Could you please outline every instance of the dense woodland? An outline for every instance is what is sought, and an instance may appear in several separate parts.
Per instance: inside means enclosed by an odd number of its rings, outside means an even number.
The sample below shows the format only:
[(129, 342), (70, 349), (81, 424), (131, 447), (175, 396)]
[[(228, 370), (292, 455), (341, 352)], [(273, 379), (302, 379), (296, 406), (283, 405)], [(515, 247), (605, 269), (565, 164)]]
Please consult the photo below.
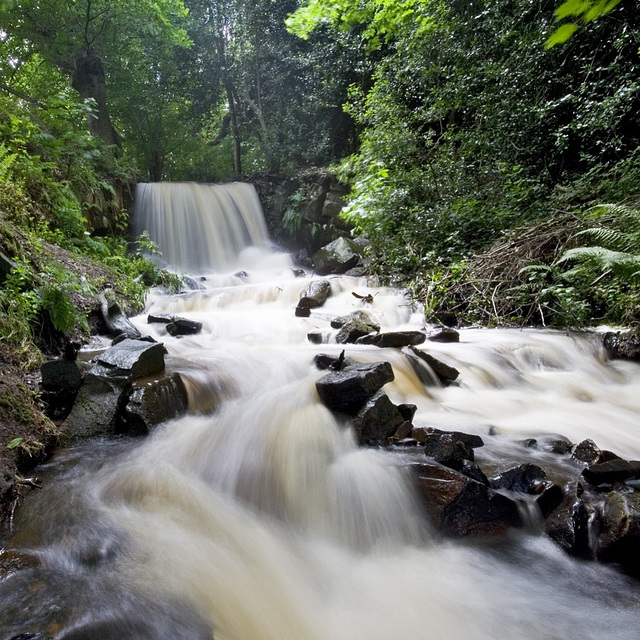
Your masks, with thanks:
[[(640, 12), (636, 1), (572, 0), (561, 5), (543, 0), (420, 1), (288, 0), (1, 0), (0, 11), (0, 251), (4, 254), (0, 298), (0, 333), (6, 354), (28, 369), (39, 361), (42, 336), (87, 331), (88, 300), (112, 285), (134, 307), (141, 304), (147, 285), (177, 283), (141, 254), (149, 244), (139, 237), (132, 252), (126, 233), (132, 185), (141, 180), (222, 181), (268, 175), (292, 176), (319, 167), (335, 172), (352, 190), (344, 215), (356, 234), (366, 236), (373, 269), (390, 281), (411, 287), (431, 318), (452, 313), (462, 322), (575, 326), (637, 322), (640, 273)], [(293, 195), (288, 222), (295, 227), (296, 203), (304, 194)]]

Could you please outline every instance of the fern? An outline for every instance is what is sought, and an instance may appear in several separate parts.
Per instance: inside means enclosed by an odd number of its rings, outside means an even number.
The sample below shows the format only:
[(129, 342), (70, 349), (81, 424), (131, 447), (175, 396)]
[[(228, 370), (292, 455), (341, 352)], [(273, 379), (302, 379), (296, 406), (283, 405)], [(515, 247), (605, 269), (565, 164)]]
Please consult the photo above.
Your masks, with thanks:
[(4, 144), (0, 143), (0, 184), (1, 184), (9, 180), (11, 176), (10, 173), (11, 168), (18, 154), (10, 153)]
[(74, 304), (68, 291), (53, 283), (48, 283), (39, 288), (39, 296), (42, 309), (48, 310), (53, 326), (59, 331), (63, 333), (70, 333), (74, 329), (78, 315)]

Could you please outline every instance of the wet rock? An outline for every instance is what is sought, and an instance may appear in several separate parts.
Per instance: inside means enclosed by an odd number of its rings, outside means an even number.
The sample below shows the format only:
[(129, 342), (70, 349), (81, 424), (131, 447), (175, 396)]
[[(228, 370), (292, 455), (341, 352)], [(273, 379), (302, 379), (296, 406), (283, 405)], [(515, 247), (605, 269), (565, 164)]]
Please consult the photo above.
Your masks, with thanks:
[(311, 309), (306, 307), (302, 307), (298, 306), (295, 310), (295, 316), (298, 317), (310, 317), (311, 313)]
[(362, 310), (357, 310), (347, 315), (334, 317), (330, 323), (332, 328), (339, 329), (351, 320), (358, 320), (361, 322), (370, 326), (370, 332), (378, 332), (381, 326), (373, 321), (368, 313)]
[(600, 526), (602, 532), (597, 541), (597, 556), (599, 561), (618, 564), (627, 571), (635, 575), (640, 575), (640, 556), (638, 552), (640, 545), (640, 494), (636, 492), (628, 493), (613, 491), (607, 495), (603, 508)]
[(363, 256), (363, 248), (351, 239), (341, 237), (336, 240), (323, 247), (313, 254), (312, 258), (314, 266), (315, 272), (320, 275), (337, 274), (342, 274), (356, 267)]
[[(406, 440), (410, 437), (412, 432), (413, 426), (409, 420), (405, 420), (398, 428), (393, 436), (394, 441)], [(397, 407), (400, 409), (400, 406)]]
[[(427, 364), (430, 369), (444, 387), (453, 383), (459, 376), (459, 371), (420, 349), (411, 346), (410, 350), (414, 357)], [(416, 367), (414, 359), (411, 356), (411, 361), (419, 376), (420, 374), (420, 366)]]
[(536, 497), (534, 501), (539, 510), (542, 517), (546, 519), (561, 504), (564, 499), (564, 492), (561, 487), (552, 482), (546, 480), (538, 483), (536, 490)]
[(182, 281), (183, 289), (187, 291), (198, 291), (206, 289), (200, 282), (206, 281), (206, 277), (201, 277), (200, 279), (196, 279), (192, 277), (188, 276), (183, 276)]
[(403, 417), (405, 421), (411, 422), (413, 419), (417, 410), (417, 406), (413, 404), (402, 403), (402, 404), (397, 405), (398, 409)]
[(616, 459), (610, 461), (591, 465), (583, 470), (582, 474), (587, 481), (592, 485), (612, 484), (625, 482), (629, 480), (636, 480), (640, 479), (640, 461), (627, 461), (620, 459)]
[(364, 321), (358, 318), (351, 318), (344, 323), (336, 335), (336, 342), (340, 344), (352, 343), (356, 343), (362, 338), (368, 336), (372, 331), (376, 331), (376, 325), (373, 323)]
[(116, 336), (123, 334), (127, 337), (133, 339), (140, 338), (141, 334), (125, 315), (115, 298), (113, 292), (109, 291), (99, 294), (100, 307), (100, 311), (107, 330), (111, 335)]
[(184, 318), (175, 318), (174, 320), (166, 325), (166, 329), (169, 334), (174, 337), (178, 336), (193, 335), (200, 333), (202, 329), (202, 323)]
[(368, 400), (352, 421), (359, 445), (370, 445), (383, 444), (396, 433), (399, 426), (405, 422), (399, 410), (383, 392), (378, 392)]
[(426, 335), (420, 331), (398, 331), (396, 332), (387, 332), (374, 335), (365, 336), (357, 340), (357, 344), (368, 344), (383, 348), (400, 348), (423, 343), (426, 339)]
[(430, 433), (426, 435), (425, 444), (425, 455), (437, 462), (445, 466), (458, 471), (462, 469), (464, 460), (473, 461), (474, 457), (473, 448), (461, 440), (456, 438), (453, 433)]
[(139, 386), (135, 385), (126, 405), (124, 417), (127, 433), (148, 434), (154, 426), (180, 416), (187, 412), (188, 404), (187, 390), (181, 377), (177, 372), (173, 374)]
[(491, 486), (496, 489), (503, 489), (521, 493), (536, 494), (540, 483), (546, 480), (546, 474), (544, 470), (538, 466), (530, 463), (515, 466), (491, 477), (490, 480)]
[(321, 370), (325, 370), (329, 369), (333, 371), (339, 371), (348, 367), (361, 364), (351, 358), (345, 357), (345, 353), (343, 350), (338, 358), (332, 355), (326, 354), (317, 354), (314, 358), (314, 363), (317, 368)]
[(538, 448), (543, 451), (546, 451), (560, 455), (564, 455), (570, 453), (572, 448), (572, 444), (570, 440), (562, 436), (547, 436), (538, 439)]
[(432, 342), (451, 343), (455, 343), (459, 342), (460, 337), (459, 333), (455, 330), (451, 328), (447, 327), (439, 327), (427, 335), (427, 339)]
[(114, 435), (117, 430), (118, 417), (123, 409), (127, 399), (131, 384), (127, 376), (119, 375), (111, 375), (114, 371), (98, 365), (93, 367), (86, 375), (70, 414), (61, 426), (61, 440), (63, 444), (69, 444), (88, 437)]
[(457, 431), (445, 431), (428, 426), (425, 432), (425, 437), (431, 434), (435, 434), (450, 435), (456, 440), (460, 441), (472, 448), (478, 448), (484, 446), (484, 441), (480, 436)]
[(309, 309), (321, 307), (325, 302), (331, 292), (331, 283), (327, 280), (315, 280), (310, 283), (302, 294), (297, 306), (303, 309)]
[(466, 476), (479, 482), (488, 487), (490, 486), (490, 482), (485, 474), (482, 470), (473, 460), (463, 459), (461, 467), (459, 471)]
[(313, 344), (322, 344), (325, 340), (325, 336), (323, 331), (319, 330), (314, 330), (307, 333), (307, 340)]
[(483, 536), (502, 535), (512, 528), (521, 526), (522, 522), (517, 503), (480, 482), (434, 462), (410, 465), (410, 467), (421, 502), (436, 528), (444, 534), (455, 537), (468, 536)]
[(560, 505), (549, 515), (544, 524), (543, 529), (545, 533), (569, 554), (584, 559), (593, 559), (594, 555), (590, 541), (589, 522), (594, 512), (593, 506), (585, 504), (578, 494), (577, 488), (575, 485), (567, 491)]
[(603, 338), (603, 344), (606, 352), (609, 357), (615, 359), (626, 359), (636, 361), (640, 361), (640, 333), (637, 328), (626, 332), (606, 332)]
[(107, 375), (114, 376), (125, 376), (133, 379), (155, 375), (164, 370), (164, 356), (166, 351), (162, 343), (152, 343), (142, 340), (126, 339), (111, 347), (98, 356), (96, 360), (99, 364), (108, 369)]
[(600, 457), (601, 451), (593, 441), (589, 439), (587, 439), (575, 445), (572, 449), (572, 457), (576, 460), (590, 464), (596, 463)]
[(164, 314), (160, 313), (158, 314), (148, 314), (147, 319), (147, 324), (164, 324), (164, 325), (168, 324), (174, 320), (174, 316), (169, 314)]
[(82, 373), (76, 361), (60, 359), (46, 362), (41, 365), (41, 398), (45, 405), (45, 411), (48, 416), (55, 419), (63, 419), (69, 414), (82, 384)]
[(368, 364), (355, 364), (347, 366), (341, 370), (327, 374), (316, 382), (316, 389), (323, 403), (331, 410), (353, 415), (357, 413), (372, 396), (385, 384), (392, 381), (394, 377), (391, 365), (387, 362)]

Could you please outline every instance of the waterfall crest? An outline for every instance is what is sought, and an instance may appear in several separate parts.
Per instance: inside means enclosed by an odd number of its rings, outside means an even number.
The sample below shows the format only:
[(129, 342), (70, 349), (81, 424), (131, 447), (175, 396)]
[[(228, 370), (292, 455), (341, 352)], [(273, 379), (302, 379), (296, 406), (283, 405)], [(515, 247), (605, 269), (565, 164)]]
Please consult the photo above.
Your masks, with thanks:
[(216, 271), (232, 268), (235, 260), (241, 251), (249, 246), (266, 247), (270, 241), (260, 202), (253, 185), (245, 183), (213, 184), (181, 183), (142, 183), (137, 185), (134, 221), (134, 232), (137, 237), (146, 230), (151, 240), (159, 246), (163, 262), (170, 266), (193, 272)]

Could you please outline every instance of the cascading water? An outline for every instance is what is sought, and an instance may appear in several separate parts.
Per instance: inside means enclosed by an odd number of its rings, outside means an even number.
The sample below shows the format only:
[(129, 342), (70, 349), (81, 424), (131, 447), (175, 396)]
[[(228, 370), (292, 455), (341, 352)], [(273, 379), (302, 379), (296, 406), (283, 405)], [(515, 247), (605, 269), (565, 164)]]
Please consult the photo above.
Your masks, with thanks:
[[(331, 318), (364, 307), (383, 330), (419, 328), (424, 321), (399, 291), (374, 286), (364, 278), (331, 277), (332, 297), (308, 318), (294, 317), (295, 304), (313, 276), (294, 277), (288, 256), (249, 248), (242, 255), (244, 274), (205, 273), (204, 289), (173, 296), (155, 293), (149, 297), (147, 311), (175, 314), (204, 323), (200, 335), (178, 338), (169, 336), (163, 326), (147, 324), (146, 314), (133, 319), (140, 331), (166, 344), (168, 369), (181, 373), (189, 392), (190, 415), (159, 426), (148, 439), (96, 442), (61, 452), (42, 470), (46, 485), (17, 511), (15, 532), (5, 546), (23, 550), (25, 568), (8, 573), (0, 587), (0, 639), (166, 639), (267, 640), (494, 640), (499, 637), (523, 640), (599, 640), (612, 633), (621, 640), (637, 640), (640, 605), (638, 584), (606, 566), (572, 560), (542, 534), (521, 531), (491, 545), (438, 540), (419, 510), (403, 469), (405, 452), (357, 447), (350, 428), (320, 404), (314, 385), (321, 373), (311, 363), (319, 351), (337, 355), (346, 346), (334, 344)], [(577, 441), (587, 436), (628, 458), (640, 455), (637, 424), (640, 413), (640, 366), (605, 363), (590, 336), (532, 331), (463, 330), (460, 344), (430, 344), (429, 351), (461, 371), (459, 387), (424, 387), (403, 351), (347, 344), (348, 355), (362, 361), (390, 361), (396, 380), (384, 388), (393, 401), (417, 404), (416, 425), (452, 428), (482, 435), (489, 444), (476, 452), (489, 465), (525, 437), (557, 432)], [(310, 330), (320, 331), (327, 341), (318, 347), (306, 339)], [(371, 303), (351, 295), (372, 293)]]
[(263, 247), (268, 246), (269, 238), (260, 203), (255, 188), (247, 183), (213, 184), (181, 183), (142, 183), (137, 185), (135, 214), (133, 220), (134, 232), (137, 237), (145, 231), (161, 250), (164, 263), (190, 271), (211, 269), (222, 270), (231, 268), (239, 253), (248, 246)]

